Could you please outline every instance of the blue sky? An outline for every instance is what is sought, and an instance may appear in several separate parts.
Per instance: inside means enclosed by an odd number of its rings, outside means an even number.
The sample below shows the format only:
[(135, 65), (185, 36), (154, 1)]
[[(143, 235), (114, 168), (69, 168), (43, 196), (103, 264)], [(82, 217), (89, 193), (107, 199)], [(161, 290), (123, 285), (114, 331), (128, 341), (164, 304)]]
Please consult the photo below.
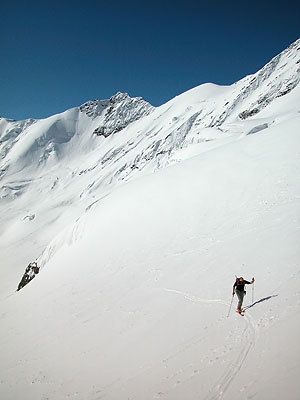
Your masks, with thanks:
[(1, 8), (0, 39), (0, 89), (0, 116), (18, 119), (47, 117), (96, 98), (106, 99), (118, 91), (128, 92), (132, 96), (141, 96), (155, 106), (160, 105), (179, 94), (202, 83), (211, 82), (224, 85), (233, 83), (247, 75), (255, 72), (290, 44), (300, 37), (299, 22), (300, 8), (299, 3), (287, 1), (279, 5), (272, 1), (195, 1), (130, 1), (91, 0), (51, 1), (11, 1), (3, 0)]

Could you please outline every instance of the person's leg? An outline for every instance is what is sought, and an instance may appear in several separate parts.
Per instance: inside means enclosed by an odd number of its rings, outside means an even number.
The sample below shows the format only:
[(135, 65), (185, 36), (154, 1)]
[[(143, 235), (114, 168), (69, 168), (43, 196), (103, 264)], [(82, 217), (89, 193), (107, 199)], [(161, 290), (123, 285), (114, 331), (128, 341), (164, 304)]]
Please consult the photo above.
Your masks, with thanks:
[(244, 296), (244, 292), (236, 291), (237, 297), (238, 297), (238, 301), (237, 310), (239, 311), (241, 310)]

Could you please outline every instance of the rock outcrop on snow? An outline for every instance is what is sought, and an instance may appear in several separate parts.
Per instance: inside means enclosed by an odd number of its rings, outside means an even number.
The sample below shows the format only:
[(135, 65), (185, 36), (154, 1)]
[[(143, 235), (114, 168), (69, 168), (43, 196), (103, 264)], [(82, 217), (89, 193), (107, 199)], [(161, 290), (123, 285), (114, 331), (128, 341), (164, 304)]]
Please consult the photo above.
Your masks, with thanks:
[(18, 286), (17, 291), (18, 291), (28, 284), (39, 272), (39, 268), (36, 262), (31, 262), (26, 269)]

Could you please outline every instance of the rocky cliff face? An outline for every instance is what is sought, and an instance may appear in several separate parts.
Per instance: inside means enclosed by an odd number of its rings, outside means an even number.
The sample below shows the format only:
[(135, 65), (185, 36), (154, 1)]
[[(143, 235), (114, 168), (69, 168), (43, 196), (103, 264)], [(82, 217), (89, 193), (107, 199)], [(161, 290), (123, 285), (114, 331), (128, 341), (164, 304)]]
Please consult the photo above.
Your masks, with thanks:
[(119, 92), (108, 100), (110, 101), (104, 101), (98, 100), (86, 103), (80, 107), (80, 111), (85, 113), (94, 119), (99, 117), (98, 125), (93, 133), (99, 136), (107, 137), (126, 128), (131, 123), (151, 113), (155, 109), (150, 104), (141, 98), (132, 98), (126, 93)]

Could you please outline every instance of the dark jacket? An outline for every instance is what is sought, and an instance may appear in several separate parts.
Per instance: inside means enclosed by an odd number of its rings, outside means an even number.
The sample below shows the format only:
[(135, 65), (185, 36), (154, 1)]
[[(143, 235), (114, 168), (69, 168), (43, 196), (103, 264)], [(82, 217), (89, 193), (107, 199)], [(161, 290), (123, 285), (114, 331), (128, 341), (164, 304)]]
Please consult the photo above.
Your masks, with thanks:
[(245, 284), (249, 284), (253, 283), (246, 280), (240, 281), (239, 278), (237, 278), (233, 286), (233, 294), (235, 291), (244, 292), (244, 290)]

